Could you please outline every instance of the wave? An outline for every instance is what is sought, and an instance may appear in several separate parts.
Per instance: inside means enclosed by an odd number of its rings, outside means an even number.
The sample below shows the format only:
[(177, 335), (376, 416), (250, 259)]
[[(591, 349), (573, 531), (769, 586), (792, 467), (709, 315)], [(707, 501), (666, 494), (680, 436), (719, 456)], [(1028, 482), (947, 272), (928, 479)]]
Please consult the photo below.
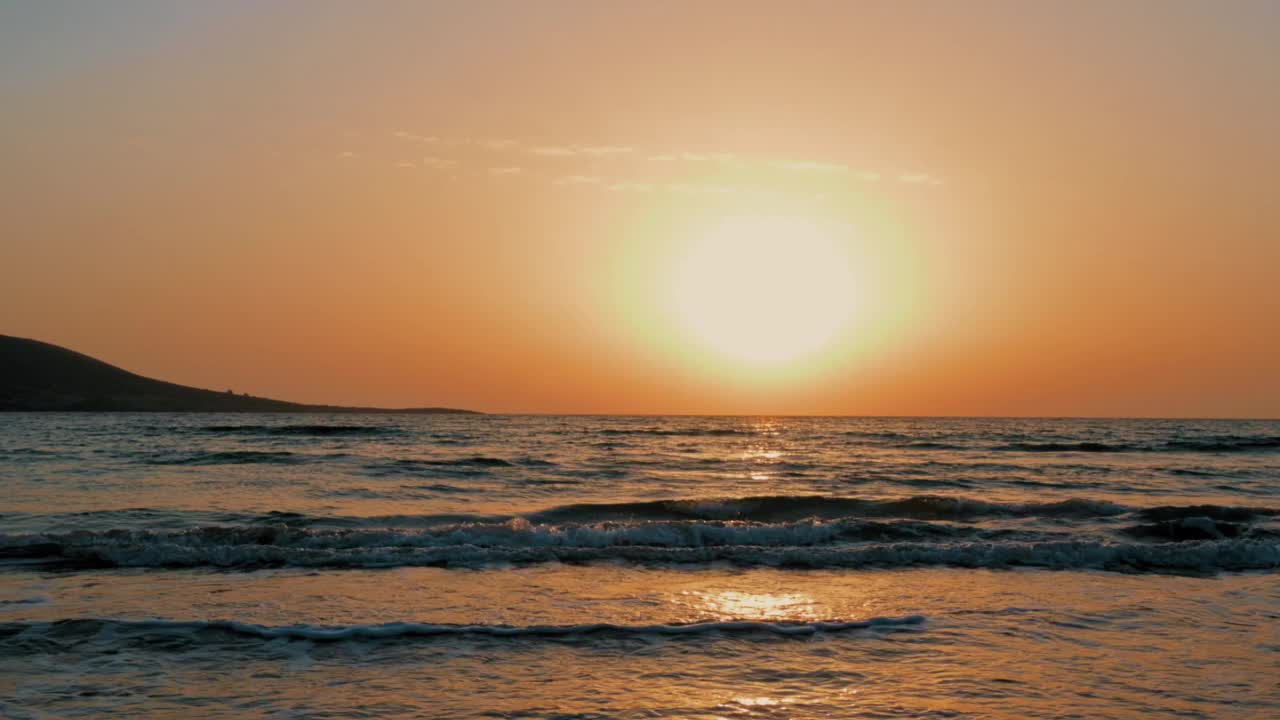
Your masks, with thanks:
[(1082, 499), (1073, 499), (1044, 503), (999, 503), (955, 496), (925, 495), (891, 499), (874, 499), (822, 496), (785, 495), (713, 499), (687, 499), (610, 503), (588, 503), (567, 505), (532, 514), (527, 517), (534, 522), (595, 521), (614, 519), (670, 520), (691, 519), (747, 520), (762, 522), (773, 522), (806, 518), (889, 517), (935, 520), (963, 520), (986, 517), (1108, 517), (1132, 512), (1132, 508), (1105, 501)]
[(560, 562), (569, 563), (624, 562), (647, 566), (699, 565), (726, 563), (741, 567), (779, 567), (809, 569), (846, 569), (936, 566), (991, 568), (1031, 567), (1061, 570), (1097, 569), (1130, 572), (1170, 573), (1269, 570), (1280, 568), (1280, 542), (1273, 540), (1234, 539), (1154, 544), (1071, 540), (1038, 542), (880, 543), (800, 547), (792, 546), (729, 545), (694, 547), (666, 547), (646, 545), (578, 546), (569, 545), (511, 546), (360, 547), (339, 549), (261, 545), (208, 545), (106, 543), (80, 548), (80, 561), (90, 567), (119, 567), (256, 569), (274, 567), (327, 568), (377, 568), (410, 567), (480, 568)]
[(1177, 541), (1212, 540), (1245, 536), (1260, 537), (1280, 537), (1280, 534), (1268, 529), (1253, 527), (1243, 523), (1227, 521), (1204, 516), (1192, 516), (1135, 525), (1125, 528), (1123, 532), (1133, 537), (1150, 538)]
[(1236, 473), (1227, 473), (1219, 471), (1194, 469), (1192, 468), (1170, 468), (1166, 470), (1171, 475), (1191, 477), (1235, 477)]
[(1011, 442), (1003, 445), (987, 446), (981, 444), (918, 440), (890, 443), (891, 448), (907, 450), (961, 450), (1028, 453), (1162, 453), (1254, 453), (1280, 450), (1280, 437), (1263, 436), (1217, 435), (1218, 436), (1177, 437), (1165, 440), (1138, 443), (1132, 442), (1122, 443), (1094, 441)]
[(1112, 569), (1161, 572), (1180, 571), (1264, 570), (1280, 567), (1280, 532), (1222, 518), (1232, 514), (1201, 508), (1179, 508), (1176, 513), (1135, 513), (1143, 522), (1119, 529), (1120, 534), (1149, 542), (1117, 542), (1060, 530), (1033, 530), (900, 519), (892, 521), (857, 519), (766, 524), (737, 521), (659, 521), (581, 525), (535, 525), (520, 517), (503, 522), (465, 523), (418, 529), (355, 528), (317, 529), (283, 524), (195, 528), (187, 530), (111, 530), (0, 536), (0, 559), (10, 562), (96, 567), (210, 567), (248, 569), (266, 567), (388, 567), (411, 566), (475, 567), (561, 562), (619, 561), (648, 565), (727, 563), (743, 566), (777, 566), (811, 568), (903, 567), (919, 565), (990, 567), (1028, 566), (1061, 569)]
[(934, 441), (911, 441), (909, 442), (895, 443), (894, 447), (899, 449), (916, 450), (960, 450), (969, 449), (968, 446), (953, 443), (949, 443)]
[(425, 484), (406, 484), (395, 487), (382, 488), (360, 487), (341, 487), (313, 491), (309, 494), (319, 497), (334, 498), (351, 498), (369, 500), (411, 501), (434, 497), (444, 494), (451, 495), (483, 492), (483, 488), (470, 488), (442, 483), (429, 483)]
[[(616, 561), (658, 565), (724, 562), (737, 565), (836, 568), (916, 566), (1095, 568), (1163, 572), (1273, 569), (1280, 566), (1280, 533), (1272, 519), (1280, 516), (1280, 508), (1206, 505), (1135, 508), (1092, 499), (1017, 504), (938, 496), (879, 499), (812, 496), (768, 496), (569, 505), (520, 516), (436, 515), (432, 516), (322, 517), (276, 512), (257, 515), (197, 514), (190, 517), (139, 510), (55, 522), (52, 527), (99, 528), (116, 516), (133, 526), (0, 535), (0, 560), (6, 564), (84, 567), (385, 567), (408, 566), (475, 567), (509, 564)], [(133, 523), (143, 520), (151, 526), (141, 530)], [(233, 523), (192, 526), (194, 522)], [(1026, 523), (1032, 518), (1054, 522)]]
[(368, 464), (366, 469), (378, 475), (417, 475), (443, 472), (468, 475), (482, 474), (494, 468), (515, 467), (512, 462), (499, 458), (480, 456), (444, 459), (398, 459)]
[(461, 487), (442, 483), (432, 483), (421, 485), (402, 485), (400, 489), (410, 491), (423, 491), (433, 493), (470, 493), (477, 492), (477, 489)]
[(665, 548), (750, 547), (811, 547), (838, 543), (924, 541), (942, 542), (1045, 538), (1055, 534), (905, 520), (887, 522), (866, 520), (814, 521), (780, 524), (690, 521), (631, 523), (601, 523), (593, 525), (534, 525), (521, 517), (504, 522), (466, 523), (426, 529), (317, 529), (284, 525), (217, 526), (168, 531), (122, 529), (0, 536), (0, 558), (23, 559), (115, 560), (135, 551), (145, 554), (156, 548), (168, 553), (227, 554), (236, 548), (269, 546), (282, 550), (321, 551), (395, 550), (450, 547), (519, 548), (557, 547), (578, 548), (650, 547)]
[(0, 448), (0, 457), (7, 456), (19, 457), (24, 456), (55, 456), (59, 453), (53, 451), (36, 448), (19, 447), (17, 448)]
[(221, 451), (182, 456), (169, 456), (153, 457), (146, 460), (147, 464), (156, 465), (197, 465), (246, 464), (296, 464), (308, 461), (308, 456), (286, 451)]
[(656, 428), (605, 428), (597, 431), (598, 435), (613, 436), (651, 436), (674, 437), (721, 437), (763, 435), (767, 434), (744, 429), (730, 428), (700, 428), (678, 429)]
[[(129, 532), (112, 528), (145, 528), (168, 531), (226, 525), (375, 530), (495, 525), (517, 522), (532, 526), (629, 524), (696, 522), (747, 525), (775, 525), (789, 523), (884, 520), (923, 521), (972, 524), (979, 521), (1040, 519), (1070, 522), (1106, 522), (1129, 516), (1148, 523), (1200, 516), (1234, 523), (1280, 518), (1280, 507), (1223, 505), (1133, 506), (1095, 499), (1075, 498), (1043, 503), (1003, 503), (959, 496), (920, 495), (897, 498), (869, 498), (815, 495), (784, 495), (675, 499), (605, 503), (575, 503), (517, 515), (448, 513), (365, 516), (318, 515), (276, 510), (258, 513), (214, 511), (186, 511), (140, 508), (45, 514), (0, 512), (0, 524), (33, 532), (56, 530)], [(400, 485), (401, 491), (474, 492), (478, 489), (433, 482), (421, 485)]]
[(1193, 506), (1159, 506), (1140, 509), (1137, 513), (1142, 519), (1157, 521), (1171, 521), (1196, 517), (1205, 517), (1215, 520), (1244, 522), (1256, 519), (1280, 516), (1280, 508), (1207, 505), (1195, 505)]
[(733, 620), (664, 624), (620, 624), (599, 622), (571, 625), (475, 625), (404, 622), (334, 626), (303, 625), (273, 626), (224, 620), (202, 621), (75, 619), (41, 622), (18, 622), (0, 623), (0, 648), (20, 649), (25, 647), (47, 653), (47, 639), (55, 635), (60, 642), (141, 636), (151, 640), (185, 640), (195, 643), (212, 639), (284, 640), (317, 642), (380, 641), (467, 636), (499, 638), (567, 638), (592, 635), (634, 636), (759, 635), (803, 636), (871, 629), (891, 630), (917, 628), (927, 621), (921, 614), (901, 617), (875, 617), (862, 620), (805, 622)]
[(1238, 436), (1217, 436), (1213, 437), (1182, 439), (1169, 441), (1165, 446), (1170, 450), (1219, 453), (1224, 452), (1242, 452), (1280, 450), (1280, 437)]
[(303, 424), (301, 425), (212, 425), (195, 428), (196, 432), (224, 435), (327, 437), (334, 436), (375, 436), (400, 434), (404, 431), (399, 428), (387, 426)]
[(994, 449), (999, 450), (1025, 452), (1097, 452), (1101, 453), (1120, 452), (1135, 449), (1131, 446), (1109, 444), (1098, 442), (1078, 442), (1074, 443), (1015, 443)]

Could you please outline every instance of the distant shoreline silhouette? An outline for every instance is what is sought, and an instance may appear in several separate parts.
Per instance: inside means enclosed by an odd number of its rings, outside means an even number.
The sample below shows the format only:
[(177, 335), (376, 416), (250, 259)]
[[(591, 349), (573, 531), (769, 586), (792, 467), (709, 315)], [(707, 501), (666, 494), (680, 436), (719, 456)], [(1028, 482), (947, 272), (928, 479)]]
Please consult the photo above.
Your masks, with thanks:
[(0, 411), (180, 412), (385, 413), (442, 414), (481, 414), (470, 410), (438, 407), (404, 408), (398, 409), (305, 404), (235, 393), (231, 390), (219, 391), (196, 388), (144, 377), (75, 351), (36, 340), (0, 335)]

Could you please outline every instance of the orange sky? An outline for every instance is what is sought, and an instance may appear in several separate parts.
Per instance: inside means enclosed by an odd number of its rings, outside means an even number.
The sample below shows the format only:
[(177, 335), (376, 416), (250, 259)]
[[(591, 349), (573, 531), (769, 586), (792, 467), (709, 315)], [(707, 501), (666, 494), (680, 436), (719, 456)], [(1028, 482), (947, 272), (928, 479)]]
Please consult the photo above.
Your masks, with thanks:
[[(303, 401), (392, 406), (449, 405), (499, 412), (1280, 416), (1280, 207), (1275, 191), (1280, 162), (1280, 5), (1267, 2), (975, 3), (755, 2), (640, 3), (552, 2), (260, 3), (237, 0), (219, 3), (11, 3), (0, 9), (0, 333), (48, 340), (164, 380)], [(666, 283), (687, 248), (723, 220), (769, 212), (834, 229), (856, 277), (854, 316), (829, 345), (797, 362), (762, 368), (719, 354), (680, 328)], [(804, 288), (786, 277), (761, 292)]]

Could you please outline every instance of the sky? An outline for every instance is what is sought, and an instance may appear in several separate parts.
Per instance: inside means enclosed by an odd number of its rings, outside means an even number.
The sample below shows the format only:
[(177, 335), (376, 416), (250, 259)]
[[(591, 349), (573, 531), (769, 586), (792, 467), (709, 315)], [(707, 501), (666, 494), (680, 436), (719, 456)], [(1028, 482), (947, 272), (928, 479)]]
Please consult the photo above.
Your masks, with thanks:
[(1280, 2), (1088, 2), (532, 2), (81, 2), (0, 0), (0, 333), (54, 342), (154, 378), (296, 401), (385, 406), (459, 406), (488, 412), (1280, 417)]

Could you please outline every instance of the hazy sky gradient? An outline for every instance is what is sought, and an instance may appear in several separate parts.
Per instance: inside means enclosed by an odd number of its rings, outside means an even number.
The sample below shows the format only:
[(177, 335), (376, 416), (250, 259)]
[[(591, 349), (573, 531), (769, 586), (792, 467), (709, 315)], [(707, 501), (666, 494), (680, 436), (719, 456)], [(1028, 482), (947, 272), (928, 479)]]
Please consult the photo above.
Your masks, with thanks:
[[(491, 411), (562, 412), (1280, 416), (1280, 2), (742, 2), (683, 3), (513, 2), (0, 2), (0, 332), (63, 344), (138, 372), (183, 383), (303, 401), (401, 406), (452, 405)], [(713, 357), (672, 330), (660, 284), (680, 245), (716, 219), (764, 207), (844, 227), (861, 275), (858, 321), (829, 351), (797, 367), (762, 372)]]

